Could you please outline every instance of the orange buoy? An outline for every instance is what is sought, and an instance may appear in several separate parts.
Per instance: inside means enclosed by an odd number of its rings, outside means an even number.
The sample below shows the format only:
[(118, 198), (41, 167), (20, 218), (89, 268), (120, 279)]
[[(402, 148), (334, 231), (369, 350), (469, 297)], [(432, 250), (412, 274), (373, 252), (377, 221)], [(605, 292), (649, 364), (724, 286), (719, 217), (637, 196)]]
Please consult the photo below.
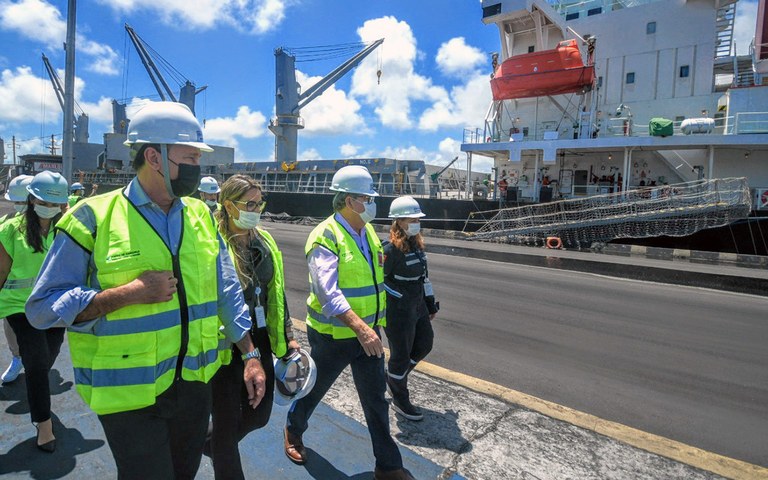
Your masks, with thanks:
[(562, 242), (560, 238), (555, 236), (551, 236), (546, 238), (546, 248), (551, 249), (561, 249), (562, 247)]

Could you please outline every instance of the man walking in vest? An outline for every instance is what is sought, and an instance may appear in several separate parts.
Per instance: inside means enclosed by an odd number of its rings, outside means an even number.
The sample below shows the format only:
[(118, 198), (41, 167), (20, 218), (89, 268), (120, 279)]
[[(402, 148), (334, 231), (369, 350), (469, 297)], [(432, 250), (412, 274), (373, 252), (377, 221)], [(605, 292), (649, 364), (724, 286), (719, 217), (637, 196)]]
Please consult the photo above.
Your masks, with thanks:
[(66, 325), (78, 393), (98, 416), (115, 459), (119, 479), (193, 479), (199, 467), (211, 408), (209, 381), (220, 367), (217, 336), (220, 324), (228, 339), (238, 344), (245, 361), (244, 379), (253, 408), (264, 394), (264, 372), (247, 331), (252, 325), (237, 276), (206, 204), (187, 195), (195, 193), (199, 180), (201, 151), (213, 151), (203, 140), (201, 127), (189, 109), (180, 103), (160, 102), (147, 104), (133, 117), (125, 144), (130, 146), (137, 175), (124, 189), (82, 200), (57, 223), (57, 234), (25, 310), (33, 326), (42, 329)]
[(338, 192), (333, 199), (334, 214), (318, 225), (309, 236), (305, 248), (310, 274), (310, 294), (308, 300), (307, 335), (317, 369), (317, 379), (313, 390), (305, 397), (293, 403), (287, 417), (285, 433), (285, 453), (292, 462), (303, 465), (306, 461), (306, 453), (302, 438), (312, 413), (344, 368), (350, 365), (369, 431), (376, 460), (374, 475), (375, 480), (413, 480), (411, 474), (403, 468), (401, 454), (390, 433), (383, 351), (379, 328), (385, 326), (386, 294), (383, 285), (383, 252), (381, 243), (370, 223), (376, 215), (375, 192), (370, 174), (364, 166), (346, 166), (337, 171), (332, 180), (331, 190)]

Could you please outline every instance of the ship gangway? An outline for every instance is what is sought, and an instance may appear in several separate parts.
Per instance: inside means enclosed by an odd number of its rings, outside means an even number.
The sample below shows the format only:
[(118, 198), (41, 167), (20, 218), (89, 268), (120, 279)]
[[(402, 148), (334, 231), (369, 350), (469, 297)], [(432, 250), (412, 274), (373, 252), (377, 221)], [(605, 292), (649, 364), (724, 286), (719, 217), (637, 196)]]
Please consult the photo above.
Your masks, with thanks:
[(582, 248), (591, 246), (595, 242), (605, 242), (620, 238), (634, 238), (655, 237), (664, 235), (676, 237), (690, 235), (703, 229), (724, 226), (748, 216), (751, 209), (751, 196), (746, 178), (723, 178), (652, 187), (643, 187), (622, 192), (501, 209), (493, 212), (476, 212), (475, 217), (489, 218), (474, 232), (468, 234), (468, 239), (512, 243), (543, 244), (548, 237), (558, 237), (566, 247)]

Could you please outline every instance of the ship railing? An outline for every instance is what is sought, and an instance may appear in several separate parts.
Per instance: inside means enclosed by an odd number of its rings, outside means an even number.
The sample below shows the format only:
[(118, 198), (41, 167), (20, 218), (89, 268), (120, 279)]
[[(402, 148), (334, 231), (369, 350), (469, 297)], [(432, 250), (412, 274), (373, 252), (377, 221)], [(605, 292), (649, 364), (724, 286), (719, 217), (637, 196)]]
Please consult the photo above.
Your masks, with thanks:
[(736, 114), (733, 124), (733, 134), (763, 134), (768, 133), (768, 112), (742, 112)]
[(602, 13), (645, 5), (656, 2), (661, 0), (624, 0), (602, 1), (590, 0), (578, 1), (548, 0), (548, 2), (553, 8), (557, 12), (567, 20), (573, 20)]

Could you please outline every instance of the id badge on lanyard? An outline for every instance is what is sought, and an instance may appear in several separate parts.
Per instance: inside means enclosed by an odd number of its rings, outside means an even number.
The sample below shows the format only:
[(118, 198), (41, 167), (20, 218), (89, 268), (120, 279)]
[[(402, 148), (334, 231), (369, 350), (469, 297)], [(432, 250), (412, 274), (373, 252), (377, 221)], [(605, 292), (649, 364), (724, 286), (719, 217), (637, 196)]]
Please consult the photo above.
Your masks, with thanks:
[(257, 303), (254, 309), (254, 313), (256, 320), (257, 328), (266, 328), (266, 317), (264, 307), (260, 305), (260, 300), (259, 296), (261, 292), (261, 288), (257, 286), (255, 289), (255, 294)]
[(433, 288), (429, 279), (427, 278), (424, 283), (424, 295), (427, 296), (434, 296)]

